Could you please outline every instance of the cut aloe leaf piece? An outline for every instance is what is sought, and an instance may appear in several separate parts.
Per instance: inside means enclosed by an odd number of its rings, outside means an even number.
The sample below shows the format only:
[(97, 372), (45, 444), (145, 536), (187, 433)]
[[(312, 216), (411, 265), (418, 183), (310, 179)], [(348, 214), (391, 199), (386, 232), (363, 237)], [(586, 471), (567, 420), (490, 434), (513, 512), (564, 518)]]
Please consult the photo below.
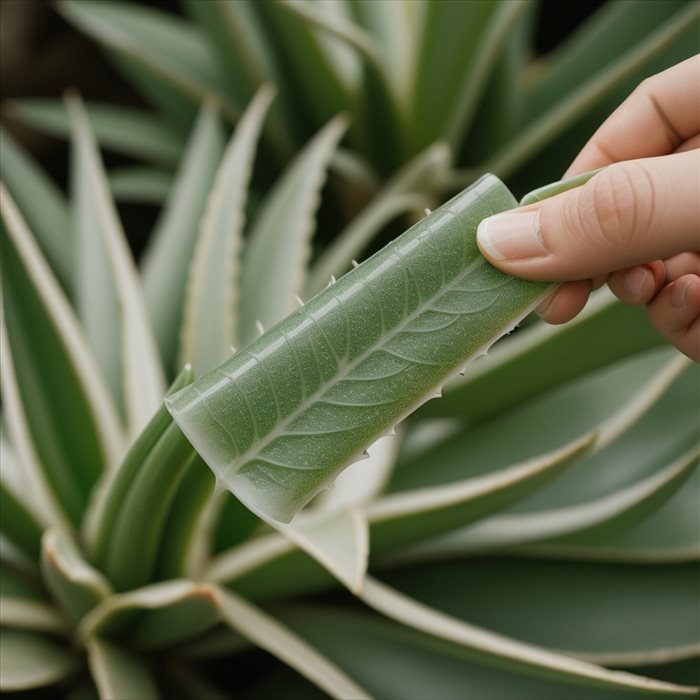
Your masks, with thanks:
[(509, 330), (549, 292), (551, 284), (527, 282), (502, 274), (482, 258), (475, 243), (475, 230), (482, 218), (516, 206), (510, 191), (496, 178), (489, 174), (431, 214), (216, 369), (165, 401), (174, 419), (216, 475), (218, 481), (255, 512), (285, 522), (370, 445), (425, 401), (438, 394), (445, 381)]

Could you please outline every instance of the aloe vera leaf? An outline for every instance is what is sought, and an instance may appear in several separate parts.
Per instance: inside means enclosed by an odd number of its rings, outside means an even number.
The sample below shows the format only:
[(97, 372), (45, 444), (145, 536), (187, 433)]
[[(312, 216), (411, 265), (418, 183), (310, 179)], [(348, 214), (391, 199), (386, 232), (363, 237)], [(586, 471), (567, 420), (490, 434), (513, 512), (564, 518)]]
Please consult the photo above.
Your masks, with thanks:
[(189, 267), (188, 282), (184, 295), (180, 333), (180, 361), (191, 363), (198, 375), (210, 370), (226, 358), (237, 343), (239, 271), (248, 188), (259, 134), (266, 115), (274, 96), (274, 90), (268, 84), (260, 89), (241, 118), (223, 156), (209, 196)]
[[(183, 146), (181, 135), (158, 118), (144, 111), (110, 104), (93, 102), (86, 104), (86, 110), (95, 132), (96, 139), (102, 148), (164, 166), (175, 166)], [(60, 100), (32, 98), (6, 101), (5, 105), (8, 115), (34, 128), (55, 136), (66, 138), (70, 136), (70, 121), (64, 105)]]
[(77, 622), (93, 607), (112, 593), (111, 587), (102, 574), (84, 559), (76, 544), (67, 533), (53, 529), (45, 532), (42, 542), (41, 562), (43, 579), (54, 597), (60, 604), (62, 609), (73, 622)]
[(211, 586), (184, 580), (170, 580), (152, 584), (124, 593), (113, 595), (91, 610), (83, 619), (78, 627), (77, 638), (83, 642), (96, 636), (113, 639), (128, 638), (131, 647), (141, 649), (156, 649), (169, 646), (183, 640), (194, 639), (216, 624), (218, 616), (215, 606), (215, 594)]
[(687, 33), (696, 31), (700, 10), (696, 4), (689, 3), (633, 49), (623, 55), (605, 70), (579, 85), (571, 93), (538, 116), (537, 120), (526, 126), (481, 165), (480, 170), (487, 169), (504, 178), (510, 177), (535, 154), (540, 153), (560, 135), (590, 111), (592, 106), (600, 102), (631, 77), (637, 75), (655, 59)]
[(56, 185), (44, 174), (11, 136), (5, 128), (0, 127), (0, 149), (2, 153), (0, 160), (0, 177), (25, 216), (29, 227), (34, 232), (37, 241), (64, 290), (70, 293), (73, 288), (73, 265), (70, 252), (72, 241), (68, 208), (65, 198)]
[(218, 513), (214, 499), (214, 477), (201, 458), (195, 458), (186, 468), (171, 504), (164, 530), (167, 534), (160, 546), (157, 565), (157, 575), (159, 579), (176, 578), (190, 578), (198, 580), (205, 562), (211, 554), (213, 531)]
[(162, 170), (149, 167), (137, 167), (125, 167), (112, 169), (108, 174), (109, 187), (115, 200), (124, 202), (161, 205), (171, 188), (172, 180), (170, 173)]
[(327, 285), (331, 275), (339, 276), (349, 269), (351, 260), (359, 257), (379, 229), (393, 217), (406, 211), (419, 211), (427, 205), (425, 192), (433, 190), (445, 177), (450, 165), (450, 151), (444, 143), (436, 143), (415, 157), (390, 179), (382, 189), (360, 214), (334, 239), (311, 267), (304, 294), (307, 298), (321, 291)]
[(518, 671), (541, 671), (544, 676), (559, 680), (575, 680), (601, 687), (616, 689), (632, 689), (671, 694), (688, 695), (695, 692), (695, 688), (673, 684), (621, 671), (610, 670), (600, 666), (563, 655), (498, 634), (463, 621), (421, 603), (368, 576), (360, 598), (368, 605), (391, 619), (474, 652), (482, 659), (497, 660), (506, 667)]
[(193, 450), (176, 425), (171, 424), (165, 430), (143, 462), (125, 496), (123, 504), (117, 516), (113, 530), (110, 534), (104, 571), (117, 590), (124, 590), (143, 585), (149, 581), (154, 571), (168, 511), (181, 476), (189, 464), (195, 457)]
[[(593, 686), (583, 681), (558, 682), (535, 672), (515, 673), (502, 667), (483, 663), (483, 658), (460, 647), (359, 609), (343, 609), (337, 606), (296, 604), (280, 609), (277, 614), (284, 623), (314, 644), (322, 644), (326, 654), (346, 672), (362, 684), (376, 697), (385, 698), (401, 697), (407, 700), (422, 700), (427, 697), (464, 698), (465, 688), (481, 700), (502, 700), (507, 697), (525, 700), (629, 700), (640, 696), (638, 691)], [(658, 691), (649, 691), (657, 696), (670, 697)]]
[[(482, 58), (494, 59), (497, 54), (488, 57), (480, 48), (481, 38), (487, 39), (492, 21), (506, 9), (511, 12), (524, 3), (500, 3), (480, 2), (458, 3), (428, 3), (423, 31), (419, 39), (418, 52), (409, 98), (411, 118), (410, 122), (411, 144), (413, 151), (421, 150), (454, 129), (456, 113), (464, 95), (470, 92), (475, 75), (480, 78), (483, 87), (488, 71), (473, 72)], [(456, 144), (450, 140), (450, 146)]]
[[(155, 413), (148, 424), (134, 442), (122, 462), (117, 469), (103, 476), (95, 490), (84, 517), (82, 535), (92, 559), (100, 566), (104, 566), (107, 555), (108, 543), (112, 534), (119, 514), (124, 504), (132, 484), (142, 468), (145, 461), (172, 422), (167, 410), (162, 404)], [(191, 366), (185, 366), (168, 390), (170, 394), (193, 382), (194, 376)]]
[(224, 135), (216, 106), (210, 101), (205, 101), (192, 130), (172, 187), (143, 256), (141, 267), (145, 302), (164, 365), (169, 369), (174, 367), (177, 354), (178, 336), (181, 327), (187, 275), (201, 221), (225, 144)]
[(261, 205), (248, 236), (242, 259), (240, 290), (239, 342), (245, 345), (258, 335), (257, 322), (268, 328), (297, 307), (295, 296), (302, 293), (305, 280), (305, 273), (311, 254), (310, 238), (313, 232), (315, 213), (320, 201), (320, 194), (331, 158), (347, 125), (346, 119), (341, 116), (333, 119), (311, 140), (290, 165)]
[(277, 85), (281, 92), (280, 99), (272, 106), (270, 116), (263, 128), (277, 154), (286, 159), (293, 151), (294, 133), (289, 102), (291, 92), (286, 87), (269, 40), (266, 36), (253, 3), (224, 0), (212, 0), (208, 2), (197, 0), (183, 0), (185, 10), (202, 28), (209, 38), (212, 48), (222, 66), (231, 92), (239, 106), (246, 105), (253, 97), (258, 86), (267, 82)]
[(304, 113), (308, 114), (314, 124), (323, 124), (350, 106), (351, 98), (349, 87), (344, 81), (345, 77), (333, 60), (333, 55), (328, 53), (316, 28), (309, 27), (309, 23), (294, 13), (288, 11), (281, 3), (260, 3), (256, 7), (267, 27), (270, 45), (279, 51), (279, 63), (283, 62), (287, 78), (294, 87), (293, 98), (304, 105)]
[(48, 638), (32, 632), (3, 628), (0, 632), (0, 689), (4, 692), (20, 691), (49, 685), (59, 682), (73, 673), (77, 665), (71, 653)]
[(7, 328), (7, 335), (3, 331), (2, 378), (6, 415), (13, 444), (32, 481), (31, 498), (38, 498), (38, 512), (54, 523), (63, 521), (57, 510), (58, 503), (74, 524), (78, 522), (90, 491), (103, 468), (110, 468), (121, 453), (123, 438), (115, 409), (70, 306), (5, 188), (0, 193), (3, 222), (3, 323)]
[(24, 465), (20, 463), (4, 432), (0, 432), (0, 463), (3, 467), (0, 471), (0, 531), (5, 535), (26, 554), (36, 560), (39, 553), (42, 528), (42, 524), (37, 516), (33, 511), (34, 506), (31, 499), (27, 497), (27, 491), (30, 487), (30, 481), (26, 478)]
[(505, 410), (509, 407), (538, 396), (570, 380), (611, 364), (626, 357), (667, 343), (663, 337), (651, 327), (643, 309), (622, 304), (605, 288), (594, 295), (582, 313), (569, 323), (558, 326), (540, 323), (521, 330), (506, 342), (497, 345), (489, 354), (488, 359), (474, 363), (464, 377), (457, 377), (446, 385), (442, 401), (427, 404), (419, 410), (421, 417), (435, 416), (446, 417), (457, 416), (471, 422), (482, 421)]
[(62, 634), (68, 632), (69, 628), (67, 621), (53, 605), (20, 597), (1, 595), (0, 600), (0, 626), (39, 632), (56, 633)]
[[(512, 559), (450, 560), (399, 569), (384, 575), (386, 582), (406, 594), (455, 617), (504, 634), (597, 663), (619, 666), (650, 664), (659, 661), (696, 655), (700, 643), (696, 621), (698, 617), (697, 568), (691, 564), (658, 567), (617, 564), (597, 565), (582, 563)], [(518, 581), (518, 597), (509, 595), (513, 581)]]
[(497, 178), (487, 176), (446, 204), (218, 368), (166, 401), (174, 418), (222, 483), (250, 508), (278, 520), (288, 520), (350, 461), (437, 391), (447, 378), (516, 323), (551, 289), (551, 284), (526, 282), (502, 275), (479, 255), (473, 235), (480, 219), (513, 206), (513, 197)]
[(299, 672), (334, 698), (369, 698), (368, 694), (352, 679), (321, 653), (274, 618), (233, 593), (216, 587), (217, 602), (224, 622), (259, 646)]
[(131, 653), (106, 640), (95, 637), (86, 641), (86, 647), (90, 671), (98, 690), (100, 700), (136, 698), (140, 700), (157, 700), (160, 696), (155, 680), (145, 664)]
[(524, 121), (528, 122), (537, 118), (554, 103), (562, 99), (584, 81), (597, 72), (606, 70), (619, 56), (645, 41), (651, 32), (671, 17), (686, 4), (683, 0), (653, 0), (645, 4), (645, 13), (640, 13), (634, 0), (624, 0), (603, 5), (585, 21), (578, 26), (575, 31), (550, 53), (546, 54), (533, 65), (531, 73), (527, 82)]
[(173, 117), (176, 122), (187, 126), (196, 108), (208, 94), (215, 94), (228, 114), (236, 117), (237, 109), (228, 96), (224, 80), (208, 44), (195, 26), (166, 13), (130, 3), (110, 2), (97, 3), (74, 0), (61, 0), (57, 7), (65, 18), (107, 48), (117, 68), (125, 72), (146, 97)]
[[(78, 212), (82, 236), (78, 243), (81, 257), (79, 299), (85, 314), (87, 333), (94, 346), (104, 351), (98, 358), (107, 369), (108, 376), (117, 377), (129, 433), (135, 435), (142, 429), (160, 404), (164, 391), (164, 373), (148, 318), (139, 277), (108, 188), (105, 174), (88, 119), (78, 97), (70, 97), (66, 103), (71, 119), (76, 159), (75, 183), (78, 195)], [(105, 337), (116, 344), (116, 351), (105, 342)], [(117, 340), (111, 338), (111, 328), (116, 328)], [(111, 281), (111, 286), (106, 287), (106, 279)], [(95, 275), (104, 272), (104, 277)], [(110, 290), (104, 298), (106, 288)]]

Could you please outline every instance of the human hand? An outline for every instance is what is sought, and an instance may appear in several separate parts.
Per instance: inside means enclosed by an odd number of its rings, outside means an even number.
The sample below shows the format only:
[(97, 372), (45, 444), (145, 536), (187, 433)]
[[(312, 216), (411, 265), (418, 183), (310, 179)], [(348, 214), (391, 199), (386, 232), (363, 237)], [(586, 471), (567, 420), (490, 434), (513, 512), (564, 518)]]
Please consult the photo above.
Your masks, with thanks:
[(541, 316), (550, 323), (566, 323), (583, 309), (591, 291), (606, 282), (614, 294), (626, 304), (645, 304), (651, 324), (681, 351), (700, 363), (700, 54), (644, 81), (600, 127), (567, 170), (565, 178), (608, 165), (585, 185), (537, 203), (485, 219), (480, 225), (476, 237), (483, 255), (504, 272), (527, 279), (564, 282), (537, 308)]

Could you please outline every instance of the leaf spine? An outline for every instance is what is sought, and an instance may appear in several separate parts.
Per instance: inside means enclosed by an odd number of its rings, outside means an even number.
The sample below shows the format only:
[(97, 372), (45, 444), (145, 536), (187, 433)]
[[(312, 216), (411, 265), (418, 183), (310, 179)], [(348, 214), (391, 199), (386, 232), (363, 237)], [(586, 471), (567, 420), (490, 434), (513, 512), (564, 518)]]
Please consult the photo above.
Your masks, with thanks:
[(259, 335), (261, 336), (265, 333), (263, 325), (259, 320), (255, 320), (255, 325)]

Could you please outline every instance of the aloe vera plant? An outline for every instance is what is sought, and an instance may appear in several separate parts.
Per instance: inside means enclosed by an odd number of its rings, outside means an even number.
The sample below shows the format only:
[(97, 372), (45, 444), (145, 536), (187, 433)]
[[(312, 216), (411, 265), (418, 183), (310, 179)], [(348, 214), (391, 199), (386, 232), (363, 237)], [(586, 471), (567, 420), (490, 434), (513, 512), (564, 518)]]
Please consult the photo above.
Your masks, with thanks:
[[(210, 47), (185, 25), (177, 72), (161, 70), (169, 24), (149, 24), (149, 10), (68, 2), (66, 13), (112, 13), (115, 40), (131, 42), (125, 69), (166, 104), (191, 106), (211, 91), (232, 99), (205, 99), (181, 152), (183, 123), (163, 129), (157, 139), (148, 118), (128, 136), (132, 114), (86, 109), (78, 98), (33, 112), (33, 118), (70, 135), (72, 159), (68, 197), (56, 187), (7, 132), (2, 132), (2, 412), (0, 490), (0, 687), (6, 694), (109, 698), (436, 697), (604, 699), (697, 695), (697, 563), (699, 558), (697, 369), (651, 331), (642, 313), (601, 290), (575, 322), (554, 328), (528, 317), (516, 332), (502, 339), (550, 287), (506, 278), (478, 256), (472, 236), (480, 219), (517, 202), (496, 176), (485, 176), (431, 213), (423, 212), (452, 182), (473, 180), (472, 173), (452, 170), (450, 147), (432, 140), (430, 120), (419, 116), (391, 175), (390, 158), (368, 171), (350, 150), (372, 105), (353, 99), (351, 85), (375, 81), (367, 99), (383, 98), (371, 65), (335, 81), (347, 42), (367, 60), (375, 49), (336, 12), (350, 4), (270, 3), (264, 31), (330, 60), (318, 68), (328, 102), (305, 111), (323, 122), (268, 189), (255, 178), (257, 141), (283, 152), (296, 142), (283, 117), (293, 91), (251, 32), (247, 67), (266, 65), (278, 79), (278, 93), (241, 69), (225, 32), (258, 27), (257, 5), (216, 2), (189, 5), (212, 38)], [(506, 5), (479, 6), (489, 31), (480, 48), (435, 46), (435, 31), (471, 4), (356, 3), (357, 20), (381, 37), (396, 61), (374, 56), (395, 83), (391, 94), (406, 106), (412, 83), (429, 92), (430, 65), (440, 66), (440, 50), (469, 53), (482, 86), (497, 60), (517, 14)], [(177, 165), (154, 233), (138, 267), (130, 254), (113, 199), (123, 186), (102, 165), (96, 141), (148, 157), (160, 168)], [(312, 250), (318, 210), (343, 185), (356, 194), (367, 184), (378, 192), (325, 249)], [(385, 224), (410, 211), (416, 223), (387, 246), (352, 269)], [(647, 64), (634, 52), (648, 18), (619, 39), (623, 72)], [(682, 3), (652, 4), (655, 25), (668, 15), (685, 32), (698, 13)], [(408, 18), (412, 45), (422, 45), (420, 60), (406, 62), (393, 19)], [(446, 105), (437, 135), (449, 135), (474, 105)], [(629, 24), (630, 4), (607, 8), (595, 32)], [(211, 45), (233, 66), (227, 87), (206, 68)], [(586, 31), (547, 72), (555, 85), (569, 57), (586, 53)], [(241, 114), (227, 143), (225, 120)], [(554, 99), (539, 82), (538, 105)], [(499, 81), (493, 78), (486, 98), (498, 99)], [(369, 444), (368, 457), (340, 470)], [(343, 98), (353, 119), (334, 113)], [(421, 405), (447, 381), (442, 398)], [(212, 21), (234, 12), (233, 25)], [(141, 60), (146, 37), (152, 62)]]

